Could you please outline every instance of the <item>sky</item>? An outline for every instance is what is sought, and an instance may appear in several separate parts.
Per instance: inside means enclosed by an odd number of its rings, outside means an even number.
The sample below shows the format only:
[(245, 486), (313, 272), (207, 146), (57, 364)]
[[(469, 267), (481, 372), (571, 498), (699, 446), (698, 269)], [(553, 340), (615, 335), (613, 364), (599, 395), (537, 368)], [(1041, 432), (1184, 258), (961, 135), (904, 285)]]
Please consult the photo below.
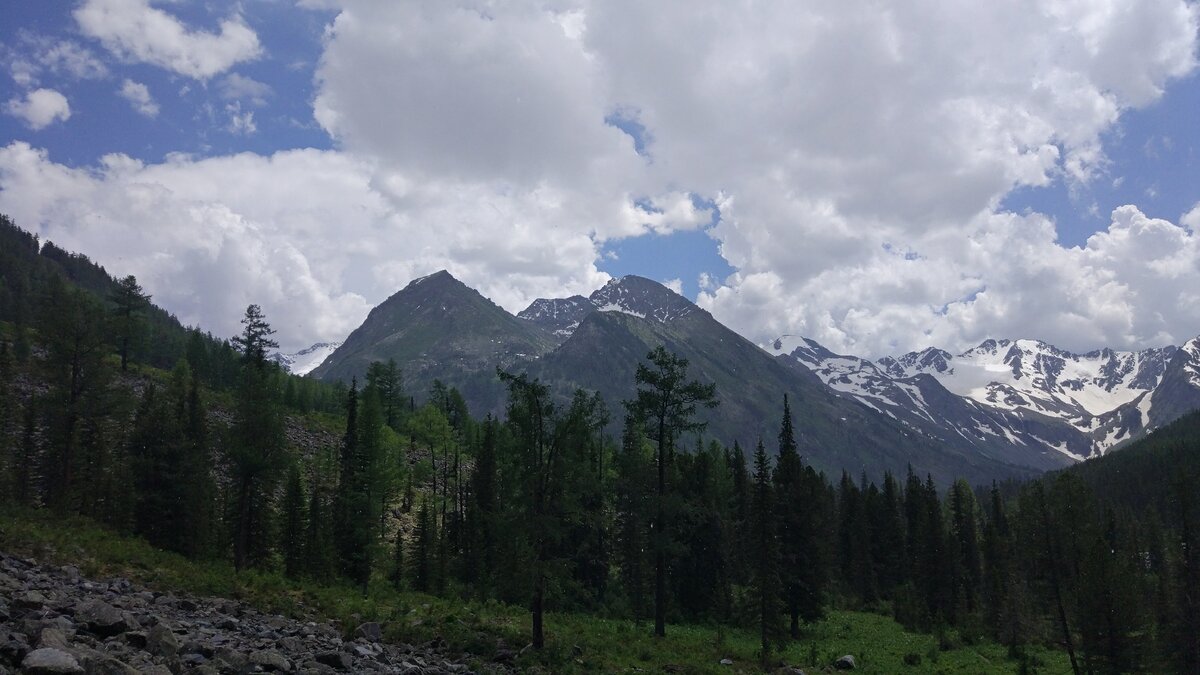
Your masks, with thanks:
[(1036, 338), (1076, 351), (1178, 344), (1200, 333), (1200, 149), (1197, 3), (1184, 0), (1016, 0), (1000, 3), (744, 0), (475, 0), (208, 0), (80, 0), (6, 4), (0, 28), (0, 213), (62, 247), (85, 253), (116, 275), (135, 274), (154, 299), (186, 323), (232, 336), (247, 303), (260, 303), (287, 351), (346, 336), (380, 302), (413, 279), (443, 268), (514, 313), (538, 298), (587, 294), (615, 275), (637, 274), (665, 282), (756, 343), (801, 334), (840, 352), (875, 357), (934, 346), (958, 352), (989, 337)]

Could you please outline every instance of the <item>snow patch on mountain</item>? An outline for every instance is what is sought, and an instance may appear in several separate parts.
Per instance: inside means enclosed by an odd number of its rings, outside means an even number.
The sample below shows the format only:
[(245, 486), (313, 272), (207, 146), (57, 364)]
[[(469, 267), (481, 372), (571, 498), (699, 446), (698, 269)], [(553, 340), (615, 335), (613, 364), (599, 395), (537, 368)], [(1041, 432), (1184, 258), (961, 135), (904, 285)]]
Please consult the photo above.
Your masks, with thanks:
[[(768, 345), (768, 351), (789, 355), (809, 369), (833, 389), (876, 409), (903, 409), (914, 421), (918, 418), (949, 427), (965, 438), (1001, 437), (1013, 444), (1040, 446), (1076, 459), (1101, 453), (1156, 426), (1155, 393), (1179, 352), (1188, 357), (1181, 360), (1189, 385), (1200, 390), (1200, 337), (1178, 348), (1172, 346), (1135, 351), (1100, 350), (1078, 355), (1038, 340), (988, 340), (956, 356), (934, 347), (872, 362), (858, 357), (835, 354), (811, 339), (784, 334)], [(946, 413), (944, 397), (946, 393), (1000, 416), (981, 420), (972, 412)], [(926, 400), (919, 377), (932, 377), (945, 390), (935, 403)], [(1027, 428), (1029, 423), (1067, 425), (1072, 431), (1050, 432), (1051, 439), (1036, 436)]]
[(343, 343), (339, 341), (324, 343), (318, 343), (294, 353), (289, 354), (277, 353), (271, 355), (271, 359), (292, 374), (302, 376), (307, 374), (316, 368)]
[(569, 337), (588, 314), (595, 311), (618, 312), (663, 323), (669, 323), (699, 310), (688, 300), (657, 282), (631, 275), (613, 279), (586, 298), (581, 296), (559, 299), (538, 299), (516, 316), (535, 323), (563, 338)]

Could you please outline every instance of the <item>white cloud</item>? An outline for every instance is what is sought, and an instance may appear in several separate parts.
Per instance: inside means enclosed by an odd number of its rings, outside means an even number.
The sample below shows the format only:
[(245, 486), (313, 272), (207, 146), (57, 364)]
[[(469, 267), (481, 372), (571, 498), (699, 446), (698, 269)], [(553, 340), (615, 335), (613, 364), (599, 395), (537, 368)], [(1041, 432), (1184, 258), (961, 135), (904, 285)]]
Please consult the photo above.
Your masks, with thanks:
[[(170, 279), (154, 260), (181, 267), (196, 255), (204, 275), (228, 273), (209, 259), (212, 234), (196, 213), (217, 219), (223, 243), (247, 240), (245, 256), (267, 261), (280, 250), (309, 295), (289, 300), (286, 282), (270, 271), (212, 281), (228, 292), (242, 282), (306, 339), (340, 337), (366, 307), (420, 274), (446, 267), (511, 310), (539, 295), (590, 291), (605, 279), (595, 266), (605, 240), (706, 227), (716, 206), (722, 219), (710, 232), (737, 273), (727, 279), (701, 278), (705, 307), (750, 338), (764, 342), (782, 333), (811, 335), (834, 348), (874, 355), (937, 344), (954, 350), (988, 336), (1039, 336), (1072, 348), (1135, 346), (1187, 338), (1198, 329), (1189, 259), (1171, 251), (1196, 252), (1191, 232), (1128, 207), (1083, 248), (1062, 247), (1051, 220), (997, 210), (1015, 187), (1108, 180), (1104, 140), (1126, 110), (1155, 102), (1171, 81), (1194, 71), (1198, 9), (1183, 0), (864, 5), (837, 1), (728, 3), (538, 0), (506, 3), (436, 0), (389, 3), (343, 0), (317, 68), (313, 116), (340, 150), (248, 155), (122, 169), (70, 170), (26, 147), (7, 148), (0, 204), (50, 233), (67, 232), (87, 252), (113, 239), (88, 222), (118, 223), (123, 212), (147, 213), (119, 227), (161, 228), (136, 268)], [(235, 17), (220, 35), (195, 33), (144, 0), (89, 0), (75, 13), (82, 28), (117, 53), (204, 80), (259, 52), (257, 37)], [(234, 74), (221, 81), (231, 131), (253, 132), (254, 93)], [(644, 128), (645, 152), (605, 118), (634, 117)], [(230, 308), (205, 316), (202, 298), (193, 298), (193, 316), (218, 326)], [(182, 223), (164, 227), (144, 199)], [(147, 34), (151, 18), (168, 29)]]
[(127, 100), (136, 112), (150, 118), (156, 118), (160, 110), (160, 106), (155, 102), (146, 85), (126, 78), (117, 93)]
[(120, 58), (154, 65), (197, 80), (207, 80), (239, 63), (257, 58), (262, 50), (256, 33), (236, 14), (222, 21), (218, 33), (190, 29), (177, 18), (165, 11), (151, 6), (149, 0), (85, 0), (73, 13), (82, 33), (98, 40), (112, 53)]
[(240, 102), (236, 101), (225, 106), (225, 110), (229, 117), (229, 121), (225, 130), (234, 135), (253, 135), (257, 130), (253, 111), (243, 111)]
[(273, 92), (272, 88), (264, 83), (236, 73), (231, 73), (220, 80), (220, 95), (227, 100), (247, 100), (254, 105), (260, 107), (266, 104), (266, 100)]
[(261, 303), (287, 348), (301, 348), (319, 340), (341, 339), (362, 321), (368, 310), (414, 278), (444, 268), (513, 312), (537, 298), (560, 293), (588, 293), (609, 278), (594, 267), (598, 245), (587, 235), (554, 227), (571, 216), (572, 206), (555, 193), (511, 194), (470, 183), (417, 181), (411, 176), (378, 169), (372, 162), (337, 151), (295, 150), (264, 157), (249, 153), (201, 160), (175, 155), (160, 164), (146, 164), (122, 155), (107, 156), (98, 167), (71, 168), (55, 162), (44, 152), (18, 141), (0, 149), (0, 212), (69, 250), (85, 251), (115, 274), (135, 273), (156, 299), (188, 323), (197, 323), (221, 335), (234, 335), (245, 304)]
[(108, 74), (108, 69), (91, 51), (73, 41), (56, 39), (22, 30), (12, 44), (0, 47), (0, 53), (7, 64), (10, 76), (20, 87), (35, 87), (46, 72), (81, 80), (91, 80), (105, 78)]
[(662, 282), (664, 286), (665, 286), (679, 295), (683, 295), (682, 284), (682, 280), (678, 278), (667, 280)]
[(12, 98), (5, 104), (5, 111), (9, 114), (22, 119), (32, 130), (40, 130), (57, 121), (64, 121), (70, 118), (71, 112), (68, 101), (64, 95), (53, 89), (40, 88), (27, 93), (24, 98)]
[(1200, 230), (1200, 201), (1187, 212), (1182, 215), (1180, 219), (1180, 224), (1185, 226), (1194, 232)]

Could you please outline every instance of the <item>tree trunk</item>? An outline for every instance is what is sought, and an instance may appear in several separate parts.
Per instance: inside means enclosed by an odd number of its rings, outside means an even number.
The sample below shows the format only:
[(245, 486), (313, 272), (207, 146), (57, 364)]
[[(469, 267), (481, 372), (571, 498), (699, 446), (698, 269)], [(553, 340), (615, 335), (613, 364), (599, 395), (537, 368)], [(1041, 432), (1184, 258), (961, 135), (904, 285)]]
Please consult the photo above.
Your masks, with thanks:
[(654, 526), (656, 558), (655, 587), (655, 622), (654, 635), (658, 637), (665, 637), (665, 596), (666, 592), (665, 559), (665, 486), (666, 436), (663, 417), (660, 417), (658, 436), (658, 477), (656, 515)]

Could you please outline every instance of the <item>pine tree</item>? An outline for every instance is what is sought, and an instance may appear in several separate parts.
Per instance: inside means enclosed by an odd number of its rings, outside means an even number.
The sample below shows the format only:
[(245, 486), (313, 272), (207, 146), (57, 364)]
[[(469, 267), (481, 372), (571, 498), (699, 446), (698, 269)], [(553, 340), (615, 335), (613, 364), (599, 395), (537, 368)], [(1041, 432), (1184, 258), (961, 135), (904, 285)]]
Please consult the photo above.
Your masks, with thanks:
[(776, 507), (771, 480), (771, 467), (761, 438), (754, 453), (753, 497), (751, 503), (751, 535), (753, 543), (753, 570), (751, 584), (758, 611), (762, 667), (766, 668), (772, 644), (782, 632), (779, 623), (780, 614), (779, 547), (776, 531)]
[(782, 588), (782, 599), (790, 619), (790, 634), (793, 639), (800, 637), (800, 619), (814, 620), (822, 614), (822, 603), (819, 585), (814, 580), (812, 567), (818, 564), (813, 553), (818, 544), (817, 534), (811, 527), (811, 514), (806, 512), (817, 507), (806, 492), (804, 468), (797, 448), (788, 398), (785, 393), (783, 416), (779, 436), (779, 452), (773, 478), (777, 507), (777, 522), (780, 546), (780, 573)]
[(232, 339), (241, 355), (241, 382), (235, 399), (234, 418), (230, 433), (229, 453), (233, 493), (229, 519), (232, 524), (235, 569), (240, 570), (249, 565), (261, 565), (267, 562), (271, 549), (273, 517), (272, 496), (285, 460), (282, 416), (279, 409), (279, 393), (266, 358), (267, 350), (279, 345), (269, 337), (274, 333), (257, 305), (249, 305), (242, 320), (243, 332)]
[(131, 352), (136, 346), (144, 328), (142, 315), (149, 305), (150, 295), (146, 294), (133, 275), (129, 275), (120, 279), (110, 297), (113, 307), (112, 315), (120, 358), (122, 372), (126, 371)]
[(646, 452), (639, 422), (631, 415), (626, 415), (620, 450), (616, 458), (615, 505), (617, 514), (616, 525), (617, 555), (621, 581), (632, 612), (635, 624), (639, 625), (646, 612), (646, 597), (648, 584), (647, 537), (647, 526), (649, 519), (649, 496), (651, 492), (651, 470), (650, 459)]
[(482, 440), (471, 478), (471, 491), (472, 507), (470, 511), (472, 522), (473, 553), (472, 562), (477, 572), (471, 575), (477, 583), (482, 594), (486, 594), (491, 586), (491, 579), (497, 560), (495, 536), (498, 525), (498, 499), (496, 443), (496, 422), (489, 415), (484, 424)]
[[(359, 421), (359, 395), (356, 379), (351, 385), (346, 401), (347, 425), (342, 447), (339, 478), (336, 501), (336, 528), (341, 572), (361, 587), (365, 596), (371, 570), (371, 550), (374, 528), (370, 490), (370, 454), (378, 446), (378, 429), (368, 429), (368, 438), (363, 442), (364, 427)], [(377, 415), (373, 414), (370, 427), (378, 421)]]
[(965, 480), (959, 479), (952, 486), (949, 496), (950, 532), (949, 540), (951, 552), (949, 560), (951, 567), (951, 610), (955, 619), (960, 620), (977, 611), (979, 602), (978, 595), (982, 582), (982, 567), (979, 546), (978, 509), (973, 490)]
[(77, 476), (81, 461), (83, 435), (86, 428), (97, 423), (110, 412), (111, 392), (107, 389), (112, 376), (103, 359), (108, 349), (103, 332), (103, 309), (91, 297), (68, 287), (58, 276), (53, 276), (42, 312), (40, 332), (46, 346), (46, 356), (43, 362), (49, 387), (43, 409), (49, 445), (43, 470), (45, 498), (47, 504), (61, 511), (75, 509), (79, 506)]
[(716, 406), (715, 385), (687, 379), (687, 359), (675, 356), (659, 345), (646, 356), (651, 365), (639, 364), (635, 376), (637, 388), (636, 398), (625, 403), (632, 414), (646, 424), (648, 434), (656, 443), (657, 478), (656, 499), (652, 529), (655, 555), (655, 636), (665, 637), (667, 554), (669, 536), (666, 515), (668, 465), (674, 453), (674, 443), (682, 433), (704, 429), (704, 423), (693, 420), (699, 406), (711, 408)]
[(294, 462), (289, 468), (284, 490), (282, 509), (283, 513), (283, 523), (281, 541), (285, 575), (292, 578), (298, 578), (305, 567), (306, 553), (304, 549), (305, 534), (307, 530), (306, 501), (300, 469)]

